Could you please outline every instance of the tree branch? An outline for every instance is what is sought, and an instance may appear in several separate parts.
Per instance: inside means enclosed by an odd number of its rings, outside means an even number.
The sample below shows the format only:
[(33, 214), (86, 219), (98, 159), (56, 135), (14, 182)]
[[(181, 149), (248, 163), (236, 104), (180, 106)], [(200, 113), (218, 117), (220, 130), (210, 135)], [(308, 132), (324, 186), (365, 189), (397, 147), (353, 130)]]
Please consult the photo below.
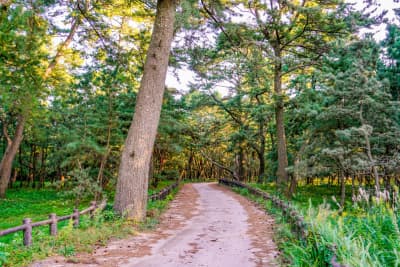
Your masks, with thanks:
[(47, 79), (55, 67), (58, 63), (60, 59), (63, 55), (65, 48), (69, 46), (73, 38), (80, 23), (80, 19), (79, 18), (75, 18), (72, 24), (71, 29), (67, 37), (64, 41), (58, 48), (57, 52), (55, 56), (48, 66), (46, 70), (44, 75), (44, 79)]
[(239, 176), (238, 178), (234, 171), (227, 167), (226, 167), (220, 163), (207, 156), (203, 151), (199, 150), (200, 154), (206, 159), (208, 160), (213, 164), (218, 167), (226, 171), (231, 174), (231, 175), (235, 180), (239, 180)]
[(7, 141), (7, 144), (10, 146), (12, 142), (12, 141), (8, 133), (7, 126), (7, 124), (4, 120), (3, 123), (3, 133)]

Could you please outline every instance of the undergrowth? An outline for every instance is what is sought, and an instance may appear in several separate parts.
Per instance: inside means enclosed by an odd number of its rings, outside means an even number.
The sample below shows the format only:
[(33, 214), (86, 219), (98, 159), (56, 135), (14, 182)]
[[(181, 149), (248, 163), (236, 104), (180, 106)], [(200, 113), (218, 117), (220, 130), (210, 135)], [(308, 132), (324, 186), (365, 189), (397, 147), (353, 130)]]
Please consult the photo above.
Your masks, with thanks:
[(125, 238), (129, 235), (135, 234), (135, 232), (145, 229), (149, 229), (155, 226), (158, 222), (158, 218), (176, 193), (177, 189), (164, 200), (160, 200), (148, 202), (148, 215), (145, 221), (138, 224), (127, 220), (114, 213), (111, 204), (108, 204), (104, 210), (100, 213), (96, 214), (91, 221), (88, 216), (81, 216), (80, 221), (79, 228), (73, 228), (72, 221), (68, 221), (64, 227), (60, 229), (57, 236), (53, 237), (48, 234), (48, 227), (44, 227), (34, 228), (33, 241), (32, 246), (28, 248), (23, 246), (22, 235), (21, 233), (12, 234), (7, 243), (0, 241), (0, 267), (12, 267), (25, 266), (33, 261), (42, 259), (54, 255), (61, 255), (73, 259), (74, 255), (79, 252), (91, 252), (95, 246), (105, 245), (111, 237), (116, 238)]
[[(302, 241), (292, 232), (282, 216), (281, 211), (271, 206), (271, 202), (250, 195), (247, 189), (234, 189), (238, 192), (262, 204), (268, 212), (274, 215), (278, 226), (276, 234), (276, 241), (282, 253), (282, 265), (303, 267), (310, 266), (330, 266), (330, 261), (334, 252), (337, 256), (337, 261), (350, 267), (369, 266), (373, 267), (400, 266), (400, 218), (398, 209), (392, 209), (384, 200), (376, 200), (365, 202), (358, 202), (348, 207), (344, 213), (340, 214), (335, 201), (325, 201), (316, 207), (312, 200), (298, 205), (305, 216), (309, 232), (306, 240)], [(308, 204), (308, 209), (301, 208)], [(331, 202), (335, 203), (332, 209)]]

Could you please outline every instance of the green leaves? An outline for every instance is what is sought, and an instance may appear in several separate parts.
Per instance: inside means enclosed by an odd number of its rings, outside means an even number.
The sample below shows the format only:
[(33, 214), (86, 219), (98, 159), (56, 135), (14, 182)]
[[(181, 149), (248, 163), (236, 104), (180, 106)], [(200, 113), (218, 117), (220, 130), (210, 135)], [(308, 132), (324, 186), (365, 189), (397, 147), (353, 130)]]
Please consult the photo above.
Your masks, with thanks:
[(21, 111), (25, 113), (36, 107), (38, 100), (46, 96), (46, 91), (44, 87), (42, 78), (45, 67), (44, 65), (48, 55), (46, 50), (45, 45), (49, 40), (46, 34), (47, 24), (39, 15), (29, 8), (24, 9), (22, 5), (17, 4), (7, 9), (7, 12), (2, 11), (0, 25), (0, 90), (2, 106), (6, 108), (6, 112)]

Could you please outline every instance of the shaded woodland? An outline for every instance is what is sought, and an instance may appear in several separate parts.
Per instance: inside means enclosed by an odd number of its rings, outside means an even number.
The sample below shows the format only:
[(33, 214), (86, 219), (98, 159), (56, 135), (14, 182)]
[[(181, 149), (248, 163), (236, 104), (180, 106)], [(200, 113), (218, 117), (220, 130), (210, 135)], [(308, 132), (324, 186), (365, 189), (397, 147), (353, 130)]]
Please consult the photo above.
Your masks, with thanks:
[[(140, 221), (154, 225), (152, 214), (159, 214), (173, 197), (148, 202), (148, 195), (176, 182), (209, 181), (225, 178), (237, 180), (226, 184), (247, 184), (236, 191), (249, 197), (249, 188), (259, 196), (272, 195), (263, 200), (258, 199), (275, 218), (278, 228), (275, 238), (282, 253), (282, 261), (293, 266), (328, 266), (333, 258), (349, 266), (399, 266), (400, 258), (399, 208), (400, 160), (400, 9), (398, 1), (360, 1), (356, 4), (341, 0), (216, 0), (145, 0), (141, 1), (109, 0), (39, 0), (35, 1), (12, 0), (0, 2), (0, 206), (2, 211), (0, 224), (4, 228), (13, 227), (24, 218), (44, 219), (46, 212), (70, 213), (73, 207), (81, 207), (90, 201), (108, 198), (107, 209), (92, 222), (82, 222), (92, 232), (85, 245), (99, 242), (133, 229), (127, 222)], [(56, 253), (67, 256), (83, 245), (72, 237), (72, 223), (57, 245), (45, 235), (37, 234), (46, 245), (29, 250), (19, 248), (10, 236), (0, 241), (0, 265), (26, 264), (38, 255), (59, 249)], [(302, 240), (292, 234), (284, 215), (278, 213), (267, 200), (272, 199), (282, 207), (287, 207), (301, 219)], [(166, 77), (178, 79), (177, 85), (166, 84)], [(75, 236), (85, 237), (85, 229), (77, 229)]]
[[(400, 44), (397, 9), (388, 20), (388, 12), (377, 12), (372, 4), (360, 11), (344, 1), (187, 1), (177, 7), (171, 55), (169, 59), (171, 70), (183, 68), (196, 74), (189, 88), (165, 88), (160, 121), (149, 168), (149, 182), (154, 184), (163, 179), (215, 179), (228, 176), (242, 181), (275, 182), (289, 197), (295, 193), (297, 184), (329, 183), (341, 185), (342, 205), (346, 194), (355, 194), (359, 186), (379, 192), (384, 189), (393, 192), (400, 182), (399, 153)], [(69, 191), (76, 196), (100, 196), (115, 189), (124, 141), (128, 133), (145, 64), (157, 3), (150, 1), (79, 1), (66, 2), (52, 1), (18, 1), (2, 4), (0, 27), (0, 102), (0, 153), (2, 157), (0, 171), (0, 196), (5, 198), (7, 188), (20, 187), (40, 188), (50, 186)], [(359, 30), (383, 23), (387, 25), (385, 38), (378, 42), (369, 34), (360, 35)], [(345, 192), (345, 184), (352, 184), (352, 192)]]

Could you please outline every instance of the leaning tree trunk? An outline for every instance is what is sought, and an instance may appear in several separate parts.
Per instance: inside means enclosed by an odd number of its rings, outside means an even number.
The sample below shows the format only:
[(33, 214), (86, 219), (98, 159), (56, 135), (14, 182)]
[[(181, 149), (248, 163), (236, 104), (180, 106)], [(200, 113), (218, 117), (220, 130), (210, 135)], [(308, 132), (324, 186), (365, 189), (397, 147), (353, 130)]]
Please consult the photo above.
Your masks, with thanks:
[(18, 117), (16, 130), (13, 138), (12, 139), (8, 136), (7, 127), (6, 125), (3, 125), (4, 136), (5, 135), (7, 139), (7, 147), (5, 152), (0, 163), (0, 198), (5, 198), (8, 185), (10, 180), (12, 168), (12, 164), (23, 138), (23, 133), (25, 122), (26, 120), (24, 116), (20, 115)]
[(276, 108), (275, 106), (276, 126), (278, 163), (277, 178), (277, 183), (282, 187), (286, 186), (288, 179), (288, 174), (286, 170), (288, 163), (285, 131), (284, 124), (284, 109), (282, 89), (282, 73), (281, 52), (279, 48), (275, 48), (274, 51), (276, 58), (274, 73), (274, 91), (276, 95), (277, 99)]
[(125, 215), (130, 219), (139, 221), (144, 219), (146, 214), (147, 196), (150, 162), (158, 126), (164, 91), (166, 75), (170, 50), (173, 37), (176, 4), (176, 0), (157, 0), (157, 10), (154, 27), (149, 48), (147, 54), (143, 76), (136, 103), (135, 112), (122, 153), (116, 192), (114, 208), (118, 213)]

